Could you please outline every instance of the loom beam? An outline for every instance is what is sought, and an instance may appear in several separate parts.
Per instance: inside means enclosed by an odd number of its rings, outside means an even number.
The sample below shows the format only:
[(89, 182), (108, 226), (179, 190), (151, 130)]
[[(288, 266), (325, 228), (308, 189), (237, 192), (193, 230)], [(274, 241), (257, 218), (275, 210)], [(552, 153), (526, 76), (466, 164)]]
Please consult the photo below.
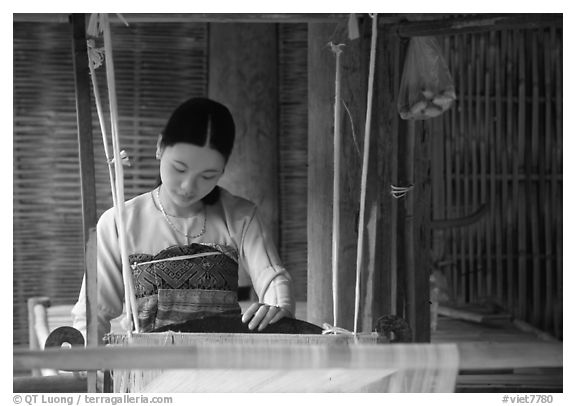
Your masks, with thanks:
[(459, 369), (476, 370), (526, 368), (553, 368), (562, 367), (562, 343), (541, 343), (518, 342), (510, 343), (415, 344), (374, 345), (364, 344), (349, 346), (303, 345), (293, 346), (284, 344), (270, 345), (254, 345), (225, 344), (196, 346), (142, 347), (104, 347), (60, 350), (48, 349), (43, 351), (13, 350), (13, 367), (14, 371), (28, 370), (38, 368), (50, 368), (70, 370), (138, 368), (145, 369), (197, 368), (212, 369), (216, 368), (233, 369), (264, 369), (268, 368), (285, 369), (335, 368), (363, 369), (378, 368), (425, 368), (427, 360), (423, 354), (427, 351), (446, 346), (452, 345), (457, 347), (459, 356)]

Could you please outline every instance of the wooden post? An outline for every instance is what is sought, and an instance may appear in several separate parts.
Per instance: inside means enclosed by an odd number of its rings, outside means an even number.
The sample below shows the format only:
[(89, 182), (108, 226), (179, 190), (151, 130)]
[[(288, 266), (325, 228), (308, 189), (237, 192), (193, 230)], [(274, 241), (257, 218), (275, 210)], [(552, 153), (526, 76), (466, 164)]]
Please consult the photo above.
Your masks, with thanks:
[(431, 161), (430, 140), (432, 139), (431, 120), (441, 120), (441, 118), (435, 118), (418, 123), (419, 130), (416, 134), (414, 149), (414, 203), (413, 207), (414, 223), (413, 240), (412, 244), (414, 257), (412, 273), (413, 285), (409, 287), (415, 294), (409, 304), (409, 320), (412, 326), (414, 342), (430, 342), (430, 281), (432, 248), (431, 243), (431, 222), (432, 210), (431, 187)]
[[(92, 311), (95, 307), (96, 293), (96, 266), (88, 263), (87, 246), (91, 230), (95, 229), (97, 221), (94, 158), (93, 151), (92, 124), (88, 59), (86, 39), (86, 23), (84, 14), (72, 14), (71, 19), (73, 35), (73, 58), (76, 100), (81, 187), (82, 205), (82, 216), (84, 236), (85, 258), (86, 291), (90, 293), (87, 298), (87, 346), (98, 346), (97, 328)], [(96, 392), (96, 374), (94, 370), (88, 373), (88, 392)], [(93, 262), (95, 262), (95, 255), (91, 255)]]
[[(369, 243), (374, 250), (374, 263), (369, 265), (368, 269), (372, 269), (372, 276), (367, 283), (367, 293), (363, 324), (365, 328), (374, 323), (381, 316), (395, 314), (394, 295), (394, 279), (393, 274), (395, 253), (394, 251), (395, 229), (394, 200), (390, 193), (390, 186), (394, 183), (393, 178), (396, 168), (397, 157), (395, 153), (396, 136), (399, 117), (396, 110), (396, 98), (398, 82), (397, 71), (398, 60), (394, 51), (397, 46), (398, 39), (392, 31), (380, 30), (377, 51), (377, 67), (375, 81), (374, 105), (375, 141), (374, 151), (375, 177), (370, 183), (371, 190), (376, 194), (374, 205), (378, 206), (376, 223), (368, 228), (374, 232), (374, 240)], [(370, 301), (368, 294), (373, 295)]]
[[(411, 317), (411, 308), (409, 303), (414, 303), (414, 292), (412, 288), (414, 284), (413, 272), (414, 268), (414, 257), (415, 253), (413, 243), (413, 212), (414, 190), (412, 189), (399, 199), (398, 204), (397, 241), (398, 291), (397, 297), (398, 303), (398, 314), (404, 316), (410, 323), (411, 327), (414, 331), (413, 317)], [(414, 150), (415, 124), (413, 120), (403, 121), (398, 134), (398, 174), (396, 186), (407, 187), (414, 184), (413, 169), (414, 171)]]
[(399, 285), (404, 287), (404, 295), (399, 298), (403, 311), (398, 313), (405, 316), (410, 325), (414, 342), (430, 342), (429, 277), (430, 273), (430, 223), (431, 209), (429, 148), (427, 143), (429, 130), (423, 130), (422, 126), (427, 124), (418, 123), (413, 120), (407, 120), (404, 125), (406, 129), (405, 133), (399, 132), (398, 179), (401, 186), (412, 184), (414, 188), (401, 199), (398, 209), (398, 263)]
[(325, 322), (332, 323), (333, 316), (331, 259), (332, 221), (332, 186), (333, 144), (333, 115), (334, 57), (327, 44), (329, 39), (335, 28), (335, 24), (308, 24), (308, 31), (308, 169), (308, 273), (307, 296), (307, 321), (320, 325)]
[[(230, 110), (234, 118), (236, 127), (236, 137), (234, 149), (220, 184), (232, 193), (249, 199), (258, 205), (265, 225), (270, 230), (273, 241), (278, 245), (278, 222), (279, 218), (278, 197), (278, 155), (277, 38), (277, 29), (276, 24), (214, 23), (209, 25), (209, 76), (208, 93), (209, 97), (226, 105)], [(240, 286), (251, 285), (245, 273), (241, 273)]]

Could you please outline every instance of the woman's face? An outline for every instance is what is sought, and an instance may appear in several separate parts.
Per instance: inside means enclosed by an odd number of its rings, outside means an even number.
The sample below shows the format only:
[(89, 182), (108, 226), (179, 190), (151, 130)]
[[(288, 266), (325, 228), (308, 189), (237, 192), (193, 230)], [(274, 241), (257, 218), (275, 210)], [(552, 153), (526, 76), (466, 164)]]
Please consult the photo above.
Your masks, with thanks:
[(171, 146), (159, 148), (160, 158), (160, 173), (163, 185), (161, 191), (166, 210), (175, 215), (185, 216), (197, 207), (200, 200), (213, 190), (223, 173), (226, 161), (223, 155), (217, 151), (206, 146), (202, 147), (187, 143), (178, 143)]

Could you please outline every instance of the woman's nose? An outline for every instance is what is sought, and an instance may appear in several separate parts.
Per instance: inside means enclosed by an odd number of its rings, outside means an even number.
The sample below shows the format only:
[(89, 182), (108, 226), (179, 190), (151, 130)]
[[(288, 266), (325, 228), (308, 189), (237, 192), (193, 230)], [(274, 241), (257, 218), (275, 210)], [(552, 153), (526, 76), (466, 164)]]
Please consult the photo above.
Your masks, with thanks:
[(185, 177), (182, 182), (181, 184), (181, 188), (186, 194), (190, 194), (191, 192), (195, 190), (196, 177)]

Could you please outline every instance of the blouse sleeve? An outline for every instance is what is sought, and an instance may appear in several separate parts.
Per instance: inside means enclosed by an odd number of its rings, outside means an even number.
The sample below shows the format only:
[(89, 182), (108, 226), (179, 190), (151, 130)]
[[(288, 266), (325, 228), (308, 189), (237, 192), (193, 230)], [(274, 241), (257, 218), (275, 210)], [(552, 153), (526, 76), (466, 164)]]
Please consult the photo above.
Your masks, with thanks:
[(295, 315), (295, 305), (292, 292), (292, 279), (290, 275), (282, 265), (276, 249), (269, 235), (262, 222), (256, 208), (244, 227), (239, 253), (239, 260), (250, 276), (255, 290), (261, 302), (271, 305), (279, 306), (289, 311), (291, 315)]
[[(101, 341), (105, 334), (110, 332), (111, 326), (110, 320), (122, 315), (124, 290), (121, 269), (122, 269), (118, 235), (115, 223), (113, 208), (103, 214), (97, 224), (97, 286), (98, 296), (97, 300), (98, 318), (98, 336)], [(80, 331), (86, 338), (86, 301), (85, 282), (84, 278), (78, 300), (72, 310), (73, 326)]]

